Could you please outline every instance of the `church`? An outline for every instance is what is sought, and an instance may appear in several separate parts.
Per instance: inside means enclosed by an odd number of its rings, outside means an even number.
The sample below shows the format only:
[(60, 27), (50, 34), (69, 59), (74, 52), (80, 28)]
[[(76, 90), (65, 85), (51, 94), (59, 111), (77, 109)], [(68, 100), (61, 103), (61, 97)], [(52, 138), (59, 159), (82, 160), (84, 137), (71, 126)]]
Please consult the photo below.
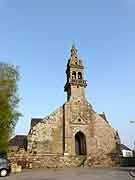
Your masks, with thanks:
[(87, 86), (87, 82), (84, 76), (84, 66), (82, 61), (78, 57), (77, 50), (73, 44), (71, 50), (71, 54), (69, 59), (67, 63), (66, 72), (66, 82), (63, 90), (67, 93), (67, 101), (61, 106), (54, 111), (46, 117), (40, 118), (39, 119), (33, 118), (31, 121), (31, 125), (30, 130), (27, 136), (27, 151), (22, 155), (31, 160), (34, 166), (41, 167), (70, 167), (74, 166), (108, 167), (117, 165), (119, 162), (119, 136), (117, 131), (113, 128), (112, 128), (107, 119), (105, 113), (98, 113), (93, 110), (92, 106), (86, 98), (85, 93), (85, 89)]

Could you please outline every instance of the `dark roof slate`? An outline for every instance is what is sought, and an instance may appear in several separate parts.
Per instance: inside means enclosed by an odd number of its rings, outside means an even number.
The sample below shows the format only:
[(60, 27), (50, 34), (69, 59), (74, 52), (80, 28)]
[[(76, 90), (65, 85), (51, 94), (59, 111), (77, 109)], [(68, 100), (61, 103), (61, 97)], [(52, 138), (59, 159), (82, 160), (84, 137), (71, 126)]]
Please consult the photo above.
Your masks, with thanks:
[(109, 123), (104, 112), (102, 113), (98, 113), (98, 115), (104, 119), (107, 123)]
[(25, 135), (18, 135), (14, 136), (14, 137), (10, 139), (9, 144), (9, 146), (18, 146), (23, 148), (26, 144), (27, 142), (27, 136)]
[(132, 150), (126, 146), (127, 145), (121, 144), (120, 145), (121, 150)]
[(35, 126), (35, 125), (43, 120), (42, 118), (32, 118), (31, 121), (31, 128)]

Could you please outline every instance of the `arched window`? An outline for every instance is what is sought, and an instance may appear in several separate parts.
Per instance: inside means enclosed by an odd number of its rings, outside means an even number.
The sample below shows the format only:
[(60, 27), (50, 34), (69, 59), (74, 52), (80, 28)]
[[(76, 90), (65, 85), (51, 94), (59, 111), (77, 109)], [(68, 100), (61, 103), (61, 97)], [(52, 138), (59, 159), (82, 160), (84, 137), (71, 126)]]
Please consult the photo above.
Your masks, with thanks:
[(72, 73), (72, 79), (76, 79), (76, 72), (74, 70)]
[(86, 155), (86, 140), (85, 135), (81, 132), (80, 131), (76, 133), (75, 136), (75, 151), (77, 155)]
[(82, 73), (80, 72), (78, 72), (78, 79), (82, 79)]

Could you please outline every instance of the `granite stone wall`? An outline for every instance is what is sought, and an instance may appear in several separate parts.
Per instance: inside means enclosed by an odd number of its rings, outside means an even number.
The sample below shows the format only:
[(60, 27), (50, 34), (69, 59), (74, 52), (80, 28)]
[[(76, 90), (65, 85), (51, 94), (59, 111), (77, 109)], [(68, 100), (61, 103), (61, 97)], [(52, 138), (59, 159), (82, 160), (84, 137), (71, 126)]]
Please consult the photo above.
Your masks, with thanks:
[[(82, 99), (72, 98), (61, 107), (38, 123), (31, 127), (30, 131), (27, 137), (28, 144), (27, 151), (23, 150), (19, 150), (18, 152), (9, 152), (9, 158), (13, 161), (24, 161), (33, 163), (33, 167), (75, 167), (79, 166), (90, 167), (104, 167), (115, 166), (119, 164), (119, 152), (117, 146), (116, 130), (111, 127), (109, 123), (93, 110), (91, 105), (86, 100)], [(75, 140), (75, 136), (77, 132), (82, 132), (86, 139), (86, 154), (82, 156), (76, 154)]]

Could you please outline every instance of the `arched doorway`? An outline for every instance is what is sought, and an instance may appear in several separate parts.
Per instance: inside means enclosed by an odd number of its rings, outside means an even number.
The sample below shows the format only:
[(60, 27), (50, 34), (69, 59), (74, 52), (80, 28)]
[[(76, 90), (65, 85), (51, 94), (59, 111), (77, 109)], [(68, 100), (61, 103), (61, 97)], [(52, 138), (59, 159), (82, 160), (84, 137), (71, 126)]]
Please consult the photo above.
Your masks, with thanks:
[(86, 155), (86, 140), (85, 135), (81, 132), (80, 131), (76, 133), (75, 136), (75, 151), (77, 155)]

